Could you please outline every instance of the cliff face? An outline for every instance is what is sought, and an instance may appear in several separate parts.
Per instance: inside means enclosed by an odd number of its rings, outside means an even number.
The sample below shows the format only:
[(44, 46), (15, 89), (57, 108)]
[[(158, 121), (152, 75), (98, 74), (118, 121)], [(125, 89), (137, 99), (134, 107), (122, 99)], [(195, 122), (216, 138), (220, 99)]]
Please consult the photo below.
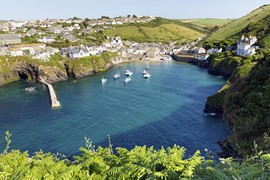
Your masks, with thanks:
[(15, 71), (11, 71), (0, 75), (0, 86), (2, 86), (9, 83), (20, 80), (20, 78), (19, 74)]
[(109, 54), (105, 54), (100, 56), (95, 56), (83, 58), (76, 60), (66, 59), (58, 55), (54, 56), (49, 62), (42, 62), (36, 59), (32, 59), (28, 57), (2, 57), (3, 59), (0, 58), (0, 64), (2, 64), (2, 67), (0, 67), (0, 85), (6, 84), (22, 79), (24, 79), (31, 83), (35, 83), (39, 82), (40, 77), (49, 83), (55, 83), (61, 81), (67, 80), (69, 76), (73, 76), (77, 78), (88, 76), (100, 71), (102, 71), (111, 68), (115, 64), (124, 62), (123, 58), (116, 57)]
[(228, 91), (225, 97), (224, 108), (224, 115), (229, 124), (233, 130), (233, 135), (228, 139), (234, 147), (239, 153), (244, 155), (252, 153), (252, 149), (255, 143), (257, 144), (259, 150), (269, 150), (270, 146), (270, 101), (270, 61), (269, 59), (270, 55), (270, 51), (264, 58), (260, 59), (255, 67), (251, 68), (251, 70), (246, 77), (240, 78), (233, 85)]
[(28, 82), (35, 83), (39, 82), (39, 79), (42, 78), (47, 82), (50, 83), (54, 83), (65, 80), (67, 79), (67, 75), (63, 68), (60, 68), (56, 66), (46, 66), (34, 63), (30, 63), (30, 64), (26, 62), (23, 62), (18, 64), (15, 72), (13, 73), (17, 73), (20, 79), (26, 79)]
[(108, 57), (100, 56), (96, 56), (90, 57), (92, 56), (88, 57), (87, 57), (76, 60), (67, 60), (65, 64), (66, 69), (68, 76), (72, 76), (78, 78), (88, 76), (94, 74), (94, 73), (106, 70), (110, 68), (114, 65), (112, 62), (112, 58)]
[(224, 102), (224, 98), (227, 92), (227, 91), (230, 87), (230, 83), (228, 81), (223, 87), (222, 89), (217, 92), (217, 93), (213, 95), (208, 97), (206, 102), (205, 104), (204, 113), (206, 113), (208, 114), (222, 116), (224, 111), (223, 108)]

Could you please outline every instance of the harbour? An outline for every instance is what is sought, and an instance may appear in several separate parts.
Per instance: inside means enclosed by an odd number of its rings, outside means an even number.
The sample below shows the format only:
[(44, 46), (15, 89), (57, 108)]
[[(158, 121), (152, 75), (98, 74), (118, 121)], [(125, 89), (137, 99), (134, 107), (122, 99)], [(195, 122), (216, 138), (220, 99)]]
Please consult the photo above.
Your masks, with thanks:
[[(219, 151), (218, 140), (227, 136), (231, 132), (222, 118), (204, 116), (203, 111), (206, 98), (221, 88), (225, 82), (223, 79), (210, 75), (204, 70), (186, 63), (172, 62), (166, 63), (162, 61), (158, 62), (126, 63), (118, 65), (107, 71), (84, 78), (57, 83), (53, 85), (58, 98), (61, 102), (61, 108), (56, 111), (51, 110), (51, 103), (48, 99), (48, 92), (46, 87), (40, 84), (28, 84), (24, 82), (18, 82), (0, 88), (0, 101), (4, 103), (0, 108), (0, 133), (9, 130), (13, 135), (11, 149), (29, 150), (30, 154), (41, 149), (45, 151), (65, 153), (69, 157), (79, 152), (78, 148), (84, 146), (84, 137), (90, 137), (94, 145), (108, 147), (107, 135), (110, 134), (113, 147), (125, 147), (130, 149), (137, 145), (144, 145), (156, 147), (178, 145), (186, 147), (189, 155), (198, 149), (203, 152), (205, 147), (214, 152)], [(132, 79), (126, 86), (123, 82), (125, 77), (124, 72), (128, 69), (133, 72)], [(142, 73), (147, 66), (152, 74), (151, 78), (143, 78)], [(28, 92), (23, 89), (33, 85), (36, 91)], [(5, 142), (3, 137), (0, 141), (0, 149), (4, 148)], [(103, 76), (109, 80), (103, 85), (100, 81)], [(113, 77), (118, 71), (121, 75), (116, 81)], [(10, 113), (11, 106), (13, 111)]]

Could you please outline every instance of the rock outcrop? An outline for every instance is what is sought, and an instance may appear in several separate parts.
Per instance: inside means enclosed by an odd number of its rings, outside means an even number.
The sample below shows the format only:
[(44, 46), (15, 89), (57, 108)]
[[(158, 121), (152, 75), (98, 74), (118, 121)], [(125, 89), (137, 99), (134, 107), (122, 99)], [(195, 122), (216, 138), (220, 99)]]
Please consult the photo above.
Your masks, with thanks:
[(67, 74), (65, 70), (66, 69), (61, 69), (57, 67), (53, 66), (54, 67), (47, 67), (42, 65), (41, 64), (38, 68), (37, 78), (39, 79), (41, 77), (48, 83), (54, 83), (67, 80), (68, 78)]
[(208, 97), (206, 102), (205, 104), (204, 113), (210, 114), (211, 115), (215, 115), (222, 116), (224, 111), (223, 109), (225, 97), (228, 89), (231, 87), (230, 81), (227, 81), (227, 82), (217, 93), (213, 95)]
[(47, 83), (54, 83), (67, 80), (69, 76), (79, 78), (91, 75), (98, 72), (109, 69), (115, 64), (123, 63), (128, 61), (120, 57), (109, 57), (108, 55), (93, 57), (89, 57), (89, 59), (69, 60), (71, 59), (61, 59), (61, 56), (59, 55), (57, 60), (53, 60), (52, 62), (42, 63), (38, 60), (33, 60), (28, 57), (21, 57), (17, 59), (12, 57), (7, 57), (4, 63), (5, 67), (0, 67), (0, 86), (22, 79), (26, 80), (31, 83), (39, 83), (40, 78), (44, 79)]

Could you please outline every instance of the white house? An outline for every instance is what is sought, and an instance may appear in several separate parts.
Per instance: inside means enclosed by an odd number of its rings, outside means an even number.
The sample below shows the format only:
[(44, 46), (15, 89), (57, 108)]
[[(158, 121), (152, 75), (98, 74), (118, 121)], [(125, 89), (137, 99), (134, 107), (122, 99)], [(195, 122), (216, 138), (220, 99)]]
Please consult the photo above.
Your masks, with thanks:
[(100, 46), (96, 47), (90, 47), (86, 48), (89, 50), (90, 55), (98, 55), (104, 52), (104, 51), (108, 51), (107, 50), (106, 46), (105, 48)]
[(9, 49), (10, 51), (11, 56), (15, 56), (13, 57), (18, 56), (23, 56), (23, 50), (19, 48), (11, 48)]
[(75, 49), (71, 49), (69, 52), (69, 57), (73, 59), (78, 58), (87, 57), (85, 56), (90, 56), (90, 55), (89, 51), (85, 48), (73, 48)]
[(201, 54), (199, 54), (195, 56), (196, 59), (201, 60), (207, 60), (207, 59), (209, 56), (209, 54), (205, 53)]
[(212, 48), (208, 50), (207, 49), (207, 54), (212, 54), (218, 52), (222, 52), (223, 49), (221, 48)]
[(76, 29), (80, 29), (80, 25), (78, 24), (74, 24), (73, 28), (74, 27)]
[(194, 54), (199, 54), (206, 53), (206, 50), (203, 48), (201, 47), (197, 47), (199, 48), (195, 48), (193, 51)]
[(111, 42), (111, 46), (114, 47), (118, 46), (122, 47), (123, 45), (123, 43), (120, 36), (117, 36), (113, 38)]
[(33, 58), (38, 59), (45, 61), (48, 61), (50, 57), (50, 53), (44, 49), (39, 48), (35, 48), (35, 53), (33, 57)]
[(113, 45), (109, 42), (107, 41), (105, 42), (103, 42), (103, 46), (109, 48)]
[(255, 37), (250, 36), (245, 38), (244, 35), (243, 35), (241, 39), (237, 41), (237, 55), (244, 56), (252, 55), (256, 53), (255, 50), (259, 48), (254, 46), (251, 46), (257, 42), (257, 38)]
[(45, 32), (43, 31), (38, 31), (37, 34), (41, 35), (45, 35)]
[(42, 38), (37, 40), (40, 42), (46, 43), (50, 43), (56, 40), (52, 37), (45, 37), (45, 36)]

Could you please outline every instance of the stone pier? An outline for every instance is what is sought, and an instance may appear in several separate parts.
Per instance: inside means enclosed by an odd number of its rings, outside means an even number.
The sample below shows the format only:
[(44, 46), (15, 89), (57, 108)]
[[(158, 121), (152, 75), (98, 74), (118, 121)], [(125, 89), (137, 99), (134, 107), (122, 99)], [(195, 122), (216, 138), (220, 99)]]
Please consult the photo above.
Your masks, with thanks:
[(59, 100), (58, 102), (57, 97), (52, 85), (46, 82), (42, 79), (40, 79), (40, 82), (46, 85), (49, 91), (50, 95), (51, 103), (51, 107), (54, 108), (59, 108), (61, 106)]

